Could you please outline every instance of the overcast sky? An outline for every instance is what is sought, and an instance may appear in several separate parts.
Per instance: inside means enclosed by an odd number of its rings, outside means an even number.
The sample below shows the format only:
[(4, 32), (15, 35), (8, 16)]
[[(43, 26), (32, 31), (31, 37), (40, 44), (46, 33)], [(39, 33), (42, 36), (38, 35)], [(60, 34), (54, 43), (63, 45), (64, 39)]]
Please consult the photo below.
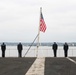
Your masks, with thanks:
[(28, 42), (32, 42), (36, 36), (38, 32), (39, 21), (40, 13), (40, 7), (42, 7), (42, 11), (46, 25), (47, 25), (47, 29), (45, 33), (41, 32), (40, 33), (40, 42), (55, 42), (53, 41), (60, 42), (76, 42), (76, 0), (0, 0), (0, 42)]

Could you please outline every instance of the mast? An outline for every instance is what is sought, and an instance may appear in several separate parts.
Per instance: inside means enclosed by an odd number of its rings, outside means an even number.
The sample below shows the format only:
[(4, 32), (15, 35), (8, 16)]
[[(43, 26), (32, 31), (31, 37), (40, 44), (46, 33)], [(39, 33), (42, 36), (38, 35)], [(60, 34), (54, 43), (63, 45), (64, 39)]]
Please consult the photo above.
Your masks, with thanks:
[(39, 46), (40, 34), (40, 21), (41, 17), (42, 7), (40, 7), (40, 14), (39, 23), (38, 34), (38, 39), (37, 48), (37, 52), (36, 57), (38, 57), (38, 50)]

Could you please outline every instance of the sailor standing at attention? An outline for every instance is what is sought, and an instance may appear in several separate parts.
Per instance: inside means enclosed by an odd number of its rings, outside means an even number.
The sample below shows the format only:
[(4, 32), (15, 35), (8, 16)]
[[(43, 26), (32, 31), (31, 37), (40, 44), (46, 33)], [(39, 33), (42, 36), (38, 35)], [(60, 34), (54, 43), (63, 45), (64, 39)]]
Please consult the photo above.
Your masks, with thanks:
[(54, 57), (56, 57), (58, 45), (57, 45), (55, 41), (53, 45), (52, 46), (52, 48), (54, 53)]
[(5, 54), (6, 46), (4, 42), (1, 44), (2, 56), (3, 57), (5, 57)]
[(63, 46), (65, 57), (67, 57), (68, 49), (68, 45), (65, 41), (65, 44)]
[(22, 52), (23, 48), (21, 43), (20, 42), (17, 46), (19, 57), (22, 57)]

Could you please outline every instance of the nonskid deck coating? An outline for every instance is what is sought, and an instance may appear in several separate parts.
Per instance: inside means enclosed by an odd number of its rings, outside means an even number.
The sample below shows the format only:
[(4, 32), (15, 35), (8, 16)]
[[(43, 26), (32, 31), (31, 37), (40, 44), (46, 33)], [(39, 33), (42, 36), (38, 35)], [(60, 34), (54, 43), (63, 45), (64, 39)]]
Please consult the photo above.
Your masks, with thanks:
[[(26, 57), (24, 58), (0, 58), (0, 75), (26, 75), (26, 74), (33, 64), (36, 59), (37, 58), (32, 57), (28, 58), (30, 57)], [(42, 74), (47, 75), (76, 75), (76, 64), (75, 64), (66, 58), (62, 57), (56, 57), (58, 58), (51, 57), (47, 57), (45, 58), (44, 67), (44, 73)], [(70, 58), (76, 61), (76, 57), (75, 57)]]
[(25, 74), (28, 70), (35, 60), (37, 58), (0, 58), (0, 75), (25, 75)]
[(76, 64), (72, 62), (66, 58), (46, 58), (45, 65), (45, 75), (76, 75)]

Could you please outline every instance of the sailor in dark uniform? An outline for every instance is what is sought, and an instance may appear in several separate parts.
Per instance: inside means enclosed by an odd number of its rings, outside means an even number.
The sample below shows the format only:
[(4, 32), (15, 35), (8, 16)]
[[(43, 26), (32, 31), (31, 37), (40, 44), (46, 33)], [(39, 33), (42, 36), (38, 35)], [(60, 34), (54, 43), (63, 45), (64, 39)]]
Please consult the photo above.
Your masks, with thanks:
[(2, 57), (5, 57), (5, 53), (6, 47), (5, 43), (2, 43), (1, 46), (2, 53)]
[(21, 43), (20, 42), (17, 46), (19, 57), (22, 57), (22, 52), (23, 48)]
[(65, 57), (67, 57), (68, 49), (68, 44), (65, 42), (64, 46), (63, 46)]
[(53, 45), (52, 46), (52, 48), (54, 53), (54, 57), (56, 57), (58, 45), (57, 45), (55, 41)]

